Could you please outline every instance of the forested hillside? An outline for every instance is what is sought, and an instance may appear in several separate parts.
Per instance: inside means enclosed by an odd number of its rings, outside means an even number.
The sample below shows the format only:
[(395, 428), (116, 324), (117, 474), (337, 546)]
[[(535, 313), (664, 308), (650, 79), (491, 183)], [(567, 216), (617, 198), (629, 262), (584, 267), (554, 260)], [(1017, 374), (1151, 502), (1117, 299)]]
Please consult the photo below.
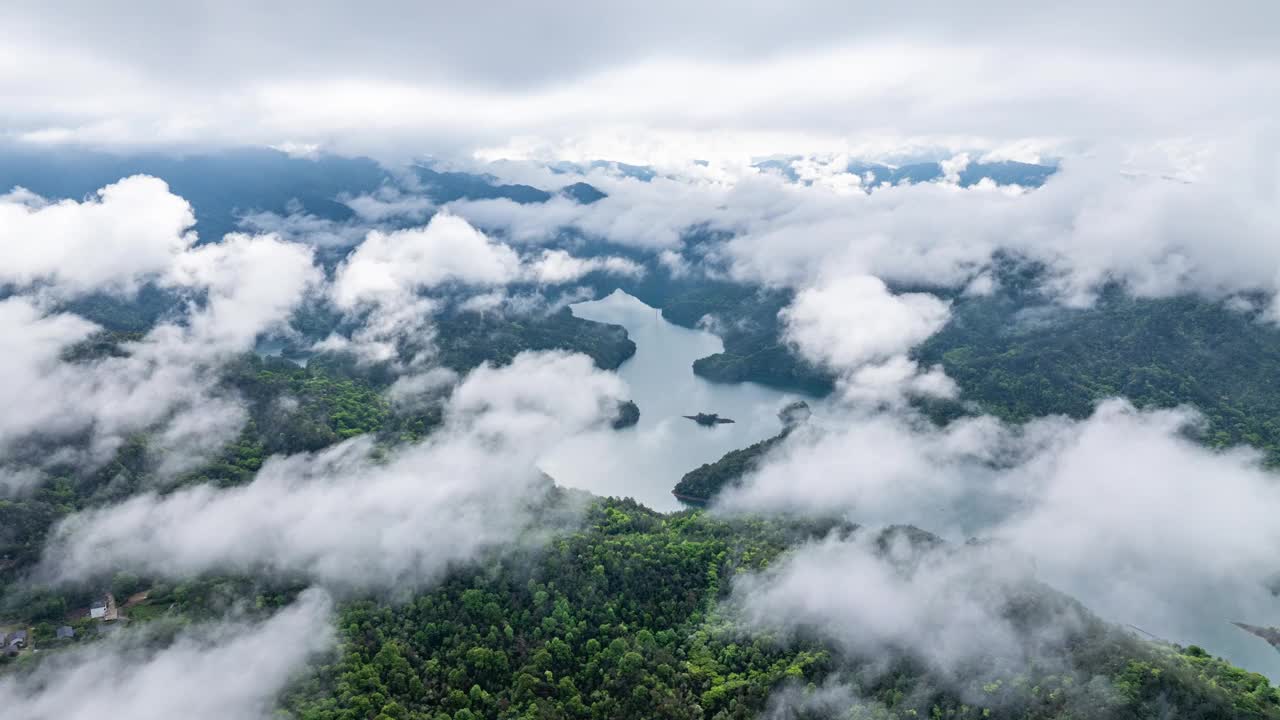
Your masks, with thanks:
[[(855, 686), (857, 699), (825, 709), (838, 716), (890, 718), (1156, 718), (1280, 718), (1280, 694), (1261, 676), (1236, 670), (1198, 650), (1157, 647), (1090, 618), (1067, 642), (1071, 656), (1064, 667), (1048, 670), (1031, 667), (1007, 676), (946, 677), (910, 658), (860, 658), (813, 639), (742, 635), (724, 615), (733, 611), (722, 604), (736, 575), (765, 567), (797, 543), (853, 528), (813, 522), (750, 519), (718, 520), (696, 512), (663, 516), (627, 501), (594, 501), (581, 529), (557, 539), (544, 550), (454, 574), (441, 588), (403, 601), (355, 601), (342, 608), (340, 619), (341, 655), (302, 682), (288, 696), (284, 706), (303, 720), (375, 718), (753, 718), (762, 712), (772, 691), (842, 682)], [(1033, 627), (1046, 606), (1068, 601), (1043, 588), (1008, 609)]]
[(1076, 310), (1035, 303), (1024, 296), (1001, 295), (957, 301), (952, 321), (918, 350), (918, 357), (925, 363), (940, 363), (959, 385), (965, 398), (977, 401), (984, 410), (1015, 421), (1051, 414), (1084, 417), (1099, 399), (1122, 395), (1140, 406), (1171, 407), (1188, 403), (1203, 413), (1207, 421), (1205, 440), (1216, 447), (1246, 443), (1266, 452), (1271, 463), (1280, 461), (1280, 396), (1274, 380), (1280, 376), (1280, 330), (1253, 310), (1235, 310), (1223, 303), (1188, 296), (1165, 299), (1136, 299), (1117, 289), (1104, 294), (1093, 308)]

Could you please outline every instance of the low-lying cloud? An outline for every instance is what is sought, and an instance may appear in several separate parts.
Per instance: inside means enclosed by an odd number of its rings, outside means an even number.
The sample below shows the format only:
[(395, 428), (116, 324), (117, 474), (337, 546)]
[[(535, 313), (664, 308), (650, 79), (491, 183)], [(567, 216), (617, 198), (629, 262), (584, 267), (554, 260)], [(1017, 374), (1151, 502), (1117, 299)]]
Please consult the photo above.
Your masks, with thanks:
[(1062, 643), (1070, 632), (1079, 628), (1084, 619), (1078, 608), (1034, 582), (1027, 565), (1000, 548), (988, 546), (937, 548), (912, 542), (908, 532), (890, 530), (882, 534), (865, 529), (848, 538), (834, 537), (798, 548), (764, 572), (736, 577), (727, 607), (745, 629), (790, 635), (798, 632), (834, 643), (845, 656), (867, 663), (880, 663), (907, 654), (947, 679), (961, 672), (993, 677), (1008, 671), (1022, 672), (1031, 662), (1062, 661)]
[[(159, 180), (137, 175), (100, 190), (97, 199), (51, 204), (30, 198), (18, 209), (0, 203), (0, 212), (19, 213), (16, 233), (3, 239), (19, 261), (7, 267), (17, 293), (0, 301), (6, 378), (0, 399), (7, 407), (24, 407), (23, 413), (8, 413), (0, 424), (0, 465), (32, 441), (88, 440), (79, 457), (57, 455), (38, 459), (81, 462), (90, 467), (106, 459), (132, 433), (152, 432), (152, 449), (161, 457), (161, 473), (177, 472), (208, 456), (237, 434), (247, 416), (238, 399), (217, 389), (217, 371), (228, 360), (251, 349), (258, 335), (282, 327), (306, 293), (323, 279), (310, 248), (271, 236), (228, 235), (223, 241), (195, 246), (191, 208)], [(52, 302), (95, 291), (128, 297), (145, 283), (155, 284), (182, 300), (175, 317), (166, 317), (139, 338), (119, 341), (116, 352), (71, 361), (66, 354), (76, 344), (92, 338), (101, 328), (56, 306)]]
[(334, 634), (330, 621), (332, 607), (328, 594), (313, 590), (304, 592), (295, 603), (262, 622), (224, 621), (185, 628), (172, 643), (155, 650), (144, 633), (121, 632), (109, 639), (64, 652), (49, 653), (31, 674), (11, 674), (0, 679), (0, 704), (10, 716), (33, 720), (93, 720), (106, 712), (143, 720), (183, 717), (193, 720), (214, 720), (220, 718), (265, 718), (271, 715), (279, 694), (308, 661), (333, 647)]
[(973, 535), (1015, 547), (1033, 558), (1038, 578), (1077, 597), (1108, 620), (1131, 623), (1172, 641), (1201, 643), (1256, 667), (1274, 667), (1274, 659), (1233, 635), (1227, 620), (1254, 617), (1266, 624), (1276, 621), (1272, 589), (1280, 536), (1271, 519), (1280, 509), (1280, 484), (1252, 449), (1221, 451), (1204, 447), (1185, 434), (1198, 423), (1195, 413), (1185, 409), (1139, 411), (1120, 399), (1102, 403), (1092, 417), (1082, 421), (1048, 418), (1011, 428), (987, 416), (963, 420), (942, 428), (902, 413), (856, 414), (815, 420), (792, 436), (739, 488), (728, 491), (720, 502), (721, 509), (841, 514), (861, 524), (912, 523), (960, 541)]
[(317, 453), (270, 459), (248, 485), (231, 488), (199, 486), (164, 495), (142, 494), (117, 505), (72, 516), (59, 527), (43, 558), (47, 573), (71, 579), (123, 567), (144, 574), (179, 578), (206, 572), (270, 572), (305, 576), (336, 587), (418, 588), (435, 580), (450, 567), (512, 543), (531, 530), (534, 507), (549, 485), (534, 463), (541, 451), (557, 440), (611, 419), (626, 388), (616, 375), (596, 369), (587, 356), (550, 352), (521, 354), (501, 369), (483, 365), (470, 373), (454, 391), (446, 406), (444, 426), (417, 445), (379, 451), (371, 438), (357, 438)]
[[(628, 259), (609, 256), (578, 258), (563, 250), (546, 249), (522, 254), (512, 247), (489, 237), (463, 218), (448, 212), (439, 212), (424, 226), (387, 232), (375, 229), (338, 267), (329, 294), (335, 306), (360, 324), (349, 336), (334, 334), (317, 346), (322, 349), (351, 351), (366, 362), (404, 361), (402, 369), (420, 369), (432, 358), (433, 316), (441, 304), (430, 292), (445, 289), (466, 308), (491, 309), (498, 306), (515, 307), (515, 303), (504, 303), (506, 286), (514, 284), (549, 286), (571, 283), (592, 272), (631, 277), (642, 275), (644, 269)], [(414, 342), (410, 358), (403, 358), (402, 345), (407, 338)]]
[(94, 196), (81, 201), (71, 200), (49, 201), (20, 188), (0, 196), (0, 244), (6, 259), (0, 267), (0, 286), (9, 285), (22, 289), (33, 289), (60, 298), (101, 291), (131, 294), (147, 279), (164, 276), (176, 261), (195, 242), (193, 209), (184, 199), (169, 192), (168, 184), (157, 178), (134, 175), (102, 188)]

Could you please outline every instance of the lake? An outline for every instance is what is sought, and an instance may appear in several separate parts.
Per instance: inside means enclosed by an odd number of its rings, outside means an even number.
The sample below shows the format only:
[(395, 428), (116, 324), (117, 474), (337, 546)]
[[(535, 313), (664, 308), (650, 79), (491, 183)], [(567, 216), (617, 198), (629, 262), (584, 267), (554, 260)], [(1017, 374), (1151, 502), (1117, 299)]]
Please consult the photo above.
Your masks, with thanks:
[[(562, 485), (588, 490), (599, 495), (631, 497), (658, 511), (673, 511), (683, 507), (670, 493), (685, 472), (778, 433), (783, 428), (777, 410), (801, 397), (752, 383), (714, 384), (693, 374), (692, 361), (723, 350), (721, 339), (709, 332), (677, 326), (662, 318), (660, 311), (623, 292), (616, 291), (604, 299), (570, 305), (575, 317), (624, 326), (638, 349), (617, 371), (627, 383), (641, 413), (638, 425), (619, 431), (605, 429), (576, 436), (550, 450), (540, 461), (540, 467)], [(705, 428), (682, 416), (701, 412), (716, 413), (735, 422)]]

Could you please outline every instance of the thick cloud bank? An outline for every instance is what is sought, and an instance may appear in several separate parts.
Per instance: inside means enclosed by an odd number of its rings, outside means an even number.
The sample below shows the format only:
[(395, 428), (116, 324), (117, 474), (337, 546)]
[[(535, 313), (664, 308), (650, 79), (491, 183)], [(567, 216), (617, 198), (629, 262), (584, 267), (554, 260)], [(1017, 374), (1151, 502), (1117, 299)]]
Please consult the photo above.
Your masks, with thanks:
[(196, 223), (192, 209), (184, 199), (169, 192), (167, 184), (156, 178), (136, 175), (100, 189), (95, 196), (80, 202), (69, 200), (51, 202), (20, 189), (0, 196), (0, 246), (6, 259), (0, 266), (0, 285), (10, 284), (22, 288), (42, 288), (60, 297), (99, 291), (133, 292), (144, 279), (162, 277), (195, 240), (191, 227)]
[[(19, 292), (0, 301), (4, 369), (7, 381), (0, 389), (0, 404), (25, 411), (6, 413), (0, 421), (0, 464), (33, 441), (87, 439), (87, 453), (76, 457), (57, 455), (39, 460), (78, 461), (90, 466), (105, 459), (130, 434), (155, 431), (152, 442), (164, 472), (177, 471), (208, 456), (239, 431), (246, 416), (238, 400), (217, 390), (216, 370), (231, 358), (252, 348), (258, 335), (282, 326), (308, 291), (322, 280), (310, 248), (271, 236), (229, 235), (220, 242), (193, 246), (191, 207), (157, 179), (137, 175), (100, 190), (96, 199), (52, 204), (26, 195), (20, 204), (0, 200), (0, 212), (19, 218), (11, 227), (0, 222), (0, 244), (13, 251), (0, 276)], [(139, 338), (118, 343), (118, 352), (72, 361), (66, 356), (75, 344), (90, 338), (101, 328), (75, 315), (54, 309), (53, 301), (93, 292), (128, 296), (144, 283), (151, 283), (187, 300), (177, 317), (163, 320)]]
[[(857, 173), (857, 157), (825, 157), (829, 183), (794, 181), (746, 163), (707, 166), (684, 159), (648, 181), (592, 170), (584, 177), (609, 195), (585, 207), (561, 199), (528, 206), (501, 199), (452, 203), (449, 208), (481, 227), (497, 229), (520, 243), (553, 237), (564, 226), (615, 243), (696, 255), (715, 247), (695, 238), (711, 231), (732, 236), (725, 246), (712, 251), (712, 270), (740, 280), (802, 289), (836, 285), (860, 276), (874, 276), (891, 285), (986, 293), (994, 289), (989, 269), (996, 257), (1022, 258), (1044, 266), (1044, 290), (1064, 305), (1090, 305), (1101, 287), (1114, 281), (1142, 298), (1197, 292), (1216, 299), (1253, 291), (1273, 295), (1280, 287), (1280, 218), (1273, 209), (1280, 200), (1280, 174), (1273, 161), (1277, 140), (1274, 130), (1233, 131), (1210, 142), (1099, 148), (1088, 154), (1069, 154), (1042, 186), (1033, 190), (985, 181), (963, 187), (947, 174), (935, 181), (875, 186)], [(964, 164), (969, 156), (961, 154), (941, 165)], [(540, 178), (518, 175), (529, 182), (552, 182), (555, 176)]]
[(126, 631), (109, 640), (61, 653), (53, 653), (30, 675), (12, 674), (0, 679), (0, 703), (7, 716), (29, 720), (93, 720), (107, 714), (144, 720), (160, 720), (177, 717), (204, 720), (223, 718), (265, 718), (270, 715), (279, 692), (310, 658), (331, 648), (334, 634), (330, 626), (331, 602), (326, 594), (315, 590), (304, 592), (294, 604), (261, 623), (224, 622), (185, 629), (172, 644), (157, 650), (147, 647), (146, 637), (133, 637)]
[(616, 375), (597, 370), (586, 356), (553, 352), (519, 354), (508, 367), (478, 367), (455, 389), (446, 409), (446, 425), (419, 444), (376, 454), (372, 439), (358, 438), (313, 455), (272, 458), (249, 485), (233, 488), (197, 487), (162, 496), (139, 495), (119, 505), (76, 515), (64, 522), (44, 556), (47, 569), (64, 577), (84, 576), (114, 568), (129, 568), (141, 573), (177, 577), (212, 571), (297, 573), (334, 586), (417, 587), (431, 582), (448, 568), (515, 541), (530, 528), (532, 507), (546, 489), (546, 479), (533, 464), (538, 454), (556, 440), (610, 419), (626, 390)]
[(958, 421), (943, 429), (899, 414), (852, 414), (825, 428), (820, 418), (789, 438), (772, 458), (720, 501), (722, 509), (840, 513), (862, 523), (912, 523), (960, 540), (974, 535), (1013, 547), (1033, 558), (1038, 578), (1077, 597), (1108, 620), (1128, 622), (1177, 642), (1229, 643), (1227, 620), (1251, 617), (1274, 622), (1275, 602), (1272, 593), (1280, 535), (1272, 520), (1280, 509), (1280, 484), (1251, 450), (1218, 451), (1204, 447), (1184, 434), (1198, 419), (1188, 410), (1137, 411), (1122, 400), (1103, 403), (1091, 418), (1078, 422), (1052, 417), (1014, 429), (987, 417)]
[[(881, 536), (864, 529), (851, 538), (834, 538), (799, 548), (763, 573), (736, 578), (728, 605), (746, 628), (785, 633), (801, 632), (831, 641), (852, 657), (875, 661), (904, 652), (946, 675), (964, 667), (984, 673), (1026, 669), (1029, 662), (1052, 660), (1065, 636), (1083, 621), (1077, 607), (1054, 598), (1031, 580), (1026, 564), (993, 547), (966, 547), (948, 550), (913, 544), (906, 532), (889, 531)], [(1016, 603), (1041, 593), (1046, 603), (1033, 617), (1016, 617)]]
[[(387, 0), (356, 16), (334, 4), (294, 3), (266, 8), (239, 0), (190, 12), (148, 1), (123, 17), (91, 3), (16, 2), (0, 31), (0, 95), (6, 98), (8, 133), (28, 143), (160, 144), (317, 146), (397, 154), (503, 145), (523, 149), (551, 144), (588, 156), (642, 162), (664, 154), (713, 158), (841, 148), (891, 141), (930, 144), (947, 141), (994, 147), (1027, 142), (1034, 148), (1086, 140), (1204, 137), (1276, 116), (1277, 54), (1269, 29), (1278, 23), (1272, 4), (1239, 0), (1207, 6), (1196, 2), (1107, 4), (1035, 5), (992, 0), (961, 8), (936, 1), (908, 10), (872, 3), (810, 1), (783, 8), (710, 2), (695, 8), (665, 1), (639, 9), (564, 2), (540, 9), (506, 7), (501, 28), (486, 13), (461, 6), (438, 8)], [(433, 28), (429, 44), (409, 29)]]
[(806, 358), (838, 368), (856, 366), (904, 354), (943, 326), (949, 317), (947, 305), (930, 294), (918, 293), (892, 295), (878, 278), (868, 276), (852, 276), (822, 286), (803, 290), (783, 313), (789, 339)]

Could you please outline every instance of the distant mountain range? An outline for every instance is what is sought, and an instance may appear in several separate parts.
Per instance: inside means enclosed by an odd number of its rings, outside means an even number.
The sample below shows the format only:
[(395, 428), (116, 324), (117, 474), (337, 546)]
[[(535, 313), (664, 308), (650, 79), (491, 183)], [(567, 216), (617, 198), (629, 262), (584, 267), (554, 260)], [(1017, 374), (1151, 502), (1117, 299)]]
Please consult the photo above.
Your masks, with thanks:
[[(1035, 164), (1012, 161), (970, 162), (958, 174), (958, 183), (963, 187), (971, 186), (988, 178), (999, 185), (1018, 185), (1024, 187), (1040, 187), (1057, 169), (1055, 165)], [(943, 179), (946, 174), (942, 162), (921, 162), (896, 166), (852, 160), (847, 167), (846, 172), (860, 176), (868, 188), (886, 184), (892, 185), (932, 182)], [(756, 162), (753, 166), (764, 171), (777, 173), (794, 182), (803, 182), (794, 165), (803, 158), (797, 156), (788, 158), (772, 158)]]

